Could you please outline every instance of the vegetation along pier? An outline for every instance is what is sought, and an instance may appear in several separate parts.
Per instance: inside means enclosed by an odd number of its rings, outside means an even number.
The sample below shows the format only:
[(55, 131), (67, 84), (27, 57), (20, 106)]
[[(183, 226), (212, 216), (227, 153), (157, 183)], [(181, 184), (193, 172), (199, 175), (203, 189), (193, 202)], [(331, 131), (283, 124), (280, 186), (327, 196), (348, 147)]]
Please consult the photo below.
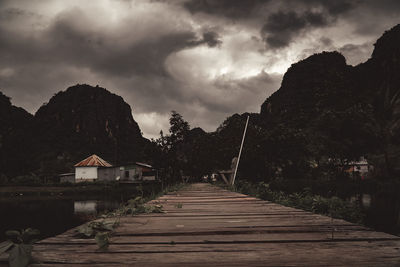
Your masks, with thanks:
[(367, 228), (344, 221), (280, 205), (203, 183), (191, 185), (153, 200), (150, 204), (163, 206), (163, 213), (151, 213), (134, 216), (121, 216), (119, 225), (110, 239), (108, 248), (100, 251), (94, 239), (83, 239), (76, 237), (76, 229), (72, 229), (60, 235), (42, 240), (34, 245), (33, 254), (40, 266), (75, 265), (95, 266), (99, 265), (106, 266), (203, 266), (207, 265), (220, 266), (400, 266), (400, 237), (373, 231)]

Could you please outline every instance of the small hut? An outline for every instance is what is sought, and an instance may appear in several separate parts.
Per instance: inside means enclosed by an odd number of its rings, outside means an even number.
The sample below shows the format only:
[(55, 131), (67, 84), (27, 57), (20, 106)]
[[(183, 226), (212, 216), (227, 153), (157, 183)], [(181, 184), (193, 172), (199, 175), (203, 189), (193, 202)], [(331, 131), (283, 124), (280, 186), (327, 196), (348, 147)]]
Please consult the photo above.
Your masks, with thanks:
[[(108, 172), (113, 171), (112, 165), (98, 156), (94, 154), (76, 164), (75, 165), (75, 182), (90, 181), (94, 181), (100, 178), (102, 178), (100, 173), (106, 173), (108, 174)], [(114, 174), (110, 174), (111, 179), (116, 179), (114, 178)], [(100, 169), (104, 169), (105, 168), (108, 170), (104, 171), (99, 171)], [(108, 169), (109, 167), (110, 169), (109, 171)], [(99, 179), (102, 180), (104, 179)]]

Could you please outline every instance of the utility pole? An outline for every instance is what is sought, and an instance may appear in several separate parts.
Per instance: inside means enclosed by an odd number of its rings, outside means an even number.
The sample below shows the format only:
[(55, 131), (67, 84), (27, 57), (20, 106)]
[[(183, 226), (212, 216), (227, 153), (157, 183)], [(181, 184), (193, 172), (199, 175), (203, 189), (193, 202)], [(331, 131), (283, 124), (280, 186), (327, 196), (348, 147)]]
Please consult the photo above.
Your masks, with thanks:
[(237, 173), (239, 163), (240, 159), (243, 146), (245, 138), (246, 133), (249, 120), (249, 115), (248, 115), (244, 131), (241, 144), (240, 148), (237, 162), (234, 174), (232, 181), (232, 185), (234, 185)]

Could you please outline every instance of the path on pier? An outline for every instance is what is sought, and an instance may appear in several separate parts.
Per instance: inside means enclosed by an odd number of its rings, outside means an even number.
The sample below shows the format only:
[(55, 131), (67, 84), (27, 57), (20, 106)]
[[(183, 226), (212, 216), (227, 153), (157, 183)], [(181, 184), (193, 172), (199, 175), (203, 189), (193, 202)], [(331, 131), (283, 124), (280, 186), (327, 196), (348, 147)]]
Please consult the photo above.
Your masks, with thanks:
[[(249, 266), (400, 266), (400, 237), (373, 231), (367, 228), (347, 222), (276, 204), (226, 190), (207, 184), (193, 184), (182, 190), (161, 197), (155, 201), (160, 201), (166, 213), (158, 214), (145, 214), (132, 217), (123, 217), (107, 251), (99, 252), (94, 240), (73, 238), (73, 229), (61, 235), (43, 240), (35, 245), (33, 254), (41, 259), (41, 266), (73, 265), (96, 266)], [(332, 229), (334, 229), (334, 237), (332, 240)]]

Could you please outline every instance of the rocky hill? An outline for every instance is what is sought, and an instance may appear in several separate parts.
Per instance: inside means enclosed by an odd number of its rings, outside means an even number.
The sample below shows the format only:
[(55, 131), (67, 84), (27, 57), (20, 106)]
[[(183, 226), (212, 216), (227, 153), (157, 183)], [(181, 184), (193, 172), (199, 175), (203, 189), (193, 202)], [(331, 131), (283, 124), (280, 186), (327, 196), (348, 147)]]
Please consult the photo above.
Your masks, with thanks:
[[(285, 74), (280, 88), (262, 103), (260, 115), (252, 115), (249, 133), (257, 133), (257, 143), (249, 151), (243, 150), (247, 155), (243, 158), (254, 158), (251, 166), (244, 173), (253, 173), (257, 169), (261, 180), (268, 173), (275, 173), (278, 169), (285, 177), (305, 177), (310, 174), (310, 166), (328, 159), (347, 160), (354, 160), (366, 155), (382, 175), (393, 176), (400, 163), (400, 24), (385, 33), (377, 41), (371, 58), (364, 63), (354, 67), (346, 64), (345, 58), (339, 52), (323, 52), (309, 57), (292, 65)], [(242, 131), (240, 127), (229, 132), (229, 136), (241, 136)], [(223, 123), (218, 131), (220, 136), (230, 124)], [(247, 116), (240, 116), (242, 126)], [(248, 143), (248, 147), (253, 145)]]
[(381, 96), (394, 97), (400, 89), (400, 24), (385, 33), (377, 40), (372, 56), (368, 61), (355, 67), (347, 65), (343, 56), (337, 52), (324, 52), (313, 55), (291, 66), (285, 74), (280, 88), (262, 103), (260, 115), (270, 123), (274, 121), (283, 121), (287, 123), (293, 122), (297, 128), (306, 127), (325, 112), (338, 112), (347, 110), (352, 107), (359, 105), (366, 106), (371, 105), (376, 113), (385, 100)]
[(261, 111), (261, 115), (268, 119), (271, 117), (285, 121), (286, 123), (291, 122), (295, 123), (299, 127), (306, 126), (319, 114), (325, 110), (330, 109), (344, 109), (353, 103), (354, 91), (354, 81), (351, 76), (352, 74), (352, 67), (347, 65), (343, 56), (337, 52), (323, 52), (323, 53), (312, 55), (306, 59), (292, 65), (284, 75), (281, 88), (272, 95), (262, 104)]
[(9, 98), (0, 92), (0, 171), (0, 175), (16, 175), (26, 173), (34, 169), (36, 162), (34, 158), (35, 144), (35, 135), (33, 129), (34, 128), (33, 121), (34, 120), (33, 116), (23, 109), (12, 105)]
[(139, 127), (133, 118), (131, 108), (121, 97), (111, 93), (104, 88), (78, 84), (56, 94), (33, 115), (20, 108), (12, 106), (9, 98), (0, 93), (0, 159), (0, 174), (10, 177), (21, 175), (28, 175), (32, 172), (50, 178), (59, 173), (72, 171), (74, 163), (94, 153), (114, 164), (123, 164), (147, 159), (151, 157), (145, 154), (151, 144), (147, 139), (143, 138)]
[(94, 153), (115, 164), (124, 162), (137, 160), (140, 155), (144, 139), (141, 134), (138, 124), (133, 120), (131, 108), (121, 97), (111, 93), (105, 89), (98, 86), (94, 87), (85, 84), (81, 85), (78, 84), (69, 88), (65, 91), (60, 92), (51, 98), (49, 102), (41, 107), (35, 114), (35, 122), (37, 127), (41, 142), (45, 148), (47, 155), (53, 157), (72, 157), (75, 161)]

